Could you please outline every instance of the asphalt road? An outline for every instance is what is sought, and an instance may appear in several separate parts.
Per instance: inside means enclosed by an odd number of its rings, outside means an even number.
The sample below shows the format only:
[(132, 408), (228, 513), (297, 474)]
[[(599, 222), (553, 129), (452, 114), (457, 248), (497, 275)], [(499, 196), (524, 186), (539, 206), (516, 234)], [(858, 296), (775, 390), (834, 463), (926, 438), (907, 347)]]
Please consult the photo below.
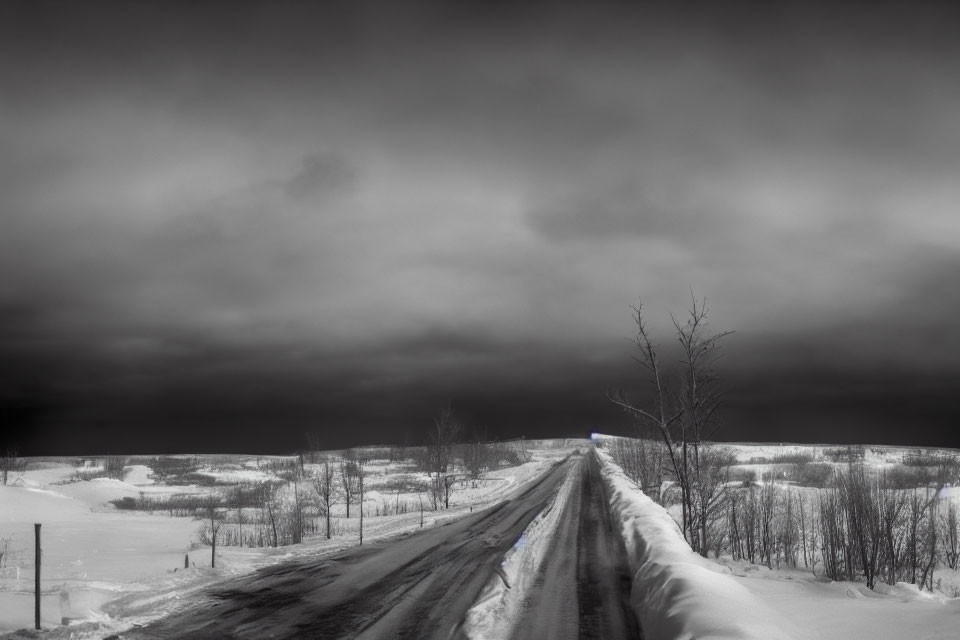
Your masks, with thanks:
[(555, 548), (524, 604), (524, 615), (517, 629), (516, 638), (639, 638), (634, 618), (626, 608), (625, 589), (629, 590), (622, 545), (613, 533), (603, 499), (597, 459), (592, 454), (565, 459), (515, 498), (445, 525), (428, 529), (388, 543), (370, 544), (330, 558), (289, 561), (225, 583), (208, 591), (194, 607), (120, 635), (123, 639), (268, 638), (461, 638), (464, 616), (510, 547), (559, 489), (568, 473), (580, 474), (580, 482), (572, 483), (574, 493), (566, 503)]
[(597, 638), (622, 640), (640, 637), (636, 620), (629, 608), (631, 577), (623, 544), (613, 527), (596, 456), (592, 452), (582, 458), (578, 466), (579, 482), (573, 483), (571, 493), (564, 506), (550, 555), (542, 567), (523, 603), (524, 615), (514, 633), (515, 640), (546, 640), (560, 638)]

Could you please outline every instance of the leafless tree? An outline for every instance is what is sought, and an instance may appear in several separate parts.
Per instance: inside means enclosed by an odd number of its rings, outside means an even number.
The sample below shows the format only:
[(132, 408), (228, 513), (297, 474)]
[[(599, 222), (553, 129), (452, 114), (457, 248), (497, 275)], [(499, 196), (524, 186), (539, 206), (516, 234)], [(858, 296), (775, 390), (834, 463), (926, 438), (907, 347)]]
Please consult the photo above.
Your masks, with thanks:
[(799, 517), (799, 524), (804, 565), (808, 568), (815, 574), (817, 562), (816, 555), (816, 520), (810, 510), (811, 507), (807, 505), (807, 500), (802, 492), (797, 492), (797, 501)]
[(882, 560), (882, 565), (887, 583), (893, 585), (899, 578), (899, 572), (903, 564), (906, 538), (904, 534), (903, 517), (907, 502), (905, 493), (893, 486), (887, 474), (883, 473), (878, 477), (877, 502), (884, 546)]
[(883, 525), (879, 507), (879, 486), (868, 478), (863, 463), (850, 463), (846, 473), (838, 474), (838, 486), (843, 504), (846, 510), (846, 519), (848, 530), (848, 539), (854, 545), (854, 556), (864, 577), (868, 588), (874, 588), (879, 563), (883, 549)]
[(233, 502), (237, 512), (237, 521), (238, 527), (237, 544), (242, 547), (244, 543), (243, 537), (244, 509), (247, 505), (247, 501), (251, 492), (249, 488), (243, 483), (237, 485), (232, 494)]
[(449, 496), (452, 484), (446, 477), (453, 462), (454, 445), (459, 438), (462, 431), (462, 425), (453, 410), (452, 404), (448, 404), (434, 420), (434, 427), (431, 431), (431, 460), (435, 477), (432, 494), (435, 510), (442, 496), (447, 509), (449, 506)]
[(692, 508), (691, 513), (691, 528), (698, 533), (699, 538), (697, 547), (705, 556), (710, 548), (716, 550), (721, 541), (722, 520), (727, 500), (727, 486), (730, 479), (730, 468), (735, 462), (734, 456), (721, 447), (701, 446), (698, 453), (695, 482), (691, 483)]
[(958, 508), (956, 503), (951, 501), (941, 513), (940, 522), (940, 537), (943, 554), (946, 565), (951, 569), (957, 571), (960, 567), (960, 518), (958, 518)]
[(773, 561), (776, 551), (777, 534), (776, 527), (777, 492), (776, 487), (772, 481), (764, 481), (757, 492), (756, 513), (756, 539), (759, 562), (766, 564), (769, 568), (773, 568)]
[(649, 406), (638, 406), (621, 391), (608, 394), (609, 399), (639, 421), (656, 428), (666, 448), (669, 462), (680, 489), (682, 506), (681, 527), (683, 533), (694, 549), (705, 554), (707, 550), (705, 519), (697, 531), (693, 526), (695, 517), (694, 508), (695, 497), (709, 481), (702, 473), (701, 446), (713, 436), (718, 426), (717, 419), (722, 396), (714, 366), (719, 356), (719, 342), (733, 332), (710, 333), (708, 325), (709, 310), (705, 302), (693, 298), (686, 321), (682, 322), (671, 315), (681, 355), (675, 382), (670, 383), (658, 354), (658, 349), (646, 327), (641, 303), (632, 309), (637, 334), (633, 340), (639, 353), (634, 359), (648, 373), (653, 399)]
[(921, 559), (920, 566), (920, 578), (919, 585), (921, 589), (925, 587), (932, 592), (934, 587), (933, 573), (937, 563), (938, 529), (936, 525), (937, 519), (938, 503), (936, 499), (931, 499), (926, 502), (926, 509), (927, 513), (923, 533), (921, 551), (918, 555)]
[(350, 518), (350, 507), (356, 497), (358, 492), (357, 479), (358, 467), (357, 463), (358, 455), (354, 450), (345, 450), (340, 460), (340, 481), (346, 509), (346, 517)]
[(821, 555), (825, 576), (835, 581), (852, 580), (854, 576), (851, 557), (852, 551), (852, 545), (848, 544), (845, 511), (841, 499), (840, 492), (834, 488), (820, 491), (818, 502), (820, 528), (819, 526)]
[(660, 434), (650, 433), (648, 425), (638, 425), (636, 438), (620, 438), (613, 440), (609, 448), (610, 453), (614, 460), (645, 494), (658, 503), (662, 503), (662, 485), (664, 477), (665, 449), (661, 441), (653, 439)]
[(2, 476), (2, 484), (5, 485), (8, 483), (10, 473), (22, 473), (26, 468), (26, 459), (20, 457), (17, 448), (11, 447), (5, 450), (0, 456), (0, 476)]
[(294, 544), (298, 544), (302, 542), (306, 524), (304, 516), (305, 504), (305, 499), (304, 494), (300, 491), (297, 480), (292, 482), (293, 492), (293, 497), (292, 510), (289, 516), (289, 521), (290, 543)]
[(471, 478), (475, 480), (479, 478), (483, 472), (489, 469), (493, 463), (493, 454), (491, 446), (488, 444), (485, 430), (476, 430), (471, 442), (464, 444), (461, 448), (464, 466)]
[(257, 491), (260, 504), (260, 518), (262, 527), (266, 527), (269, 538), (269, 546), (278, 547), (280, 543), (279, 527), (281, 515), (281, 502), (278, 493), (277, 485), (270, 482), (264, 482), (258, 486)]
[(366, 474), (365, 466), (367, 462), (363, 454), (359, 454), (355, 461), (355, 467), (356, 471), (355, 476), (359, 500), (358, 505), (360, 514), (359, 521), (359, 544), (362, 545), (363, 541), (364, 507), (365, 478)]
[(326, 521), (326, 538), (331, 539), (331, 517), (332, 507), (337, 503), (338, 497), (338, 493), (334, 477), (334, 469), (330, 464), (329, 460), (325, 460), (319, 469), (314, 474), (311, 479), (312, 485), (317, 494), (320, 501), (320, 510)]
[(219, 496), (211, 496), (206, 499), (206, 503), (201, 511), (203, 517), (205, 521), (200, 533), (200, 540), (202, 544), (211, 544), (211, 567), (215, 568), (216, 549), (217, 541), (220, 535), (222, 527), (224, 523), (224, 515), (221, 510), (221, 501)]

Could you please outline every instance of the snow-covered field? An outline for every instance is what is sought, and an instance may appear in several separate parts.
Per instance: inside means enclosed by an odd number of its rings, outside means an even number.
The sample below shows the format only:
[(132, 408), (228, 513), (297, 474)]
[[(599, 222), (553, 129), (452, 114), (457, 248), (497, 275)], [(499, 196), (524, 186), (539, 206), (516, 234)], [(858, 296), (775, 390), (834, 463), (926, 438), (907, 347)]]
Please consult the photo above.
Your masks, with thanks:
[[(128, 466), (124, 481), (104, 478), (77, 481), (74, 460), (36, 462), (0, 489), (0, 596), (0, 632), (33, 627), (34, 523), (42, 523), (42, 627), (55, 628), (68, 617), (75, 637), (98, 637), (174, 611), (196, 590), (215, 581), (296, 556), (326, 554), (357, 545), (358, 520), (355, 505), (350, 519), (343, 518), (344, 505), (335, 507), (336, 535), (329, 541), (320, 532), (295, 545), (260, 548), (217, 546), (217, 569), (210, 569), (210, 547), (197, 544), (201, 522), (190, 517), (172, 517), (164, 512), (149, 513), (116, 509), (110, 500), (213, 492), (210, 486), (170, 486), (156, 482), (145, 465)], [(364, 541), (374, 541), (417, 529), (421, 526), (420, 501), (425, 503), (423, 527), (435, 526), (475, 509), (488, 507), (515, 494), (576, 446), (574, 442), (525, 443), (530, 462), (486, 472), (477, 481), (467, 480), (454, 487), (449, 509), (432, 510), (425, 496), (404, 491), (402, 480), (425, 480), (406, 465), (378, 460), (369, 463), (365, 500)], [(276, 476), (266, 467), (258, 469), (253, 458), (238, 459), (233, 464), (214, 464), (201, 470), (221, 483), (256, 481)], [(407, 503), (407, 512), (396, 513), (396, 505)], [(189, 554), (191, 568), (184, 570), (184, 554)], [(302, 482), (299, 490), (306, 491), (308, 482)]]
[(954, 640), (960, 636), (960, 598), (947, 598), (942, 595), (919, 591), (916, 585), (900, 583), (892, 587), (880, 582), (873, 591), (858, 582), (826, 582), (803, 570), (778, 569), (721, 559), (733, 572), (733, 577), (754, 596), (802, 631), (801, 637), (813, 640), (848, 640), (865, 637), (871, 640), (915, 638), (929, 640)]
[[(691, 551), (670, 513), (645, 496), (608, 456), (603, 453), (605, 478), (611, 490), (611, 508), (623, 526), (623, 534), (631, 559), (636, 562), (632, 601), (648, 640), (684, 637), (709, 638), (797, 638), (827, 640), (922, 638), (928, 640), (960, 639), (960, 598), (918, 590), (915, 585), (900, 583), (893, 586), (878, 584), (874, 590), (855, 582), (832, 582), (801, 569), (773, 569), (725, 557), (709, 561)], [(805, 454), (817, 461), (824, 459), (824, 451), (838, 447), (798, 445), (736, 445), (723, 445), (733, 451), (741, 465), (754, 468), (759, 476), (776, 467), (772, 461), (784, 455)], [(890, 447), (864, 447), (864, 464), (878, 468), (902, 463), (904, 456), (917, 455), (917, 449)], [(960, 500), (960, 487), (942, 488), (940, 497)], [(941, 570), (935, 575), (947, 583), (960, 580), (950, 570)]]
[[(283, 459), (222, 456), (203, 461), (198, 484), (174, 485), (157, 481), (147, 465), (128, 465), (123, 481), (105, 478), (78, 480), (75, 460), (34, 462), (0, 491), (0, 631), (33, 627), (33, 523), (43, 524), (43, 628), (54, 629), (70, 617), (69, 633), (78, 638), (100, 637), (172, 612), (190, 601), (191, 594), (213, 582), (293, 557), (331, 553), (357, 545), (356, 507), (348, 520), (342, 502), (333, 509), (336, 533), (330, 541), (319, 532), (294, 545), (261, 548), (218, 546), (216, 570), (209, 567), (210, 547), (198, 544), (199, 520), (156, 512), (118, 510), (109, 501), (207, 494), (236, 482), (257, 483), (277, 477)], [(707, 561), (689, 550), (669, 512), (647, 499), (606, 455), (604, 473), (615, 521), (620, 522), (634, 575), (632, 603), (648, 640), (679, 637), (852, 639), (919, 638), (942, 640), (960, 638), (960, 599), (919, 591), (912, 585), (877, 586), (873, 591), (858, 583), (827, 581), (801, 569), (772, 569), (725, 557)], [(424, 527), (432, 527), (511, 497), (585, 441), (546, 441), (526, 444), (531, 462), (486, 472), (479, 479), (457, 482), (449, 509), (433, 510), (421, 489), (427, 478), (407, 464), (376, 459), (367, 464), (364, 541), (375, 541), (418, 529), (424, 502)], [(518, 618), (526, 580), (550, 551), (551, 532), (567, 498), (568, 482), (503, 560), (503, 578), (493, 580), (467, 619), (473, 637), (493, 637), (508, 633)], [(785, 455), (807, 455), (819, 463), (837, 446), (727, 444), (741, 467), (768, 477)], [(864, 463), (877, 468), (897, 466), (918, 450), (892, 447), (864, 447)], [(937, 576), (947, 585), (960, 583), (960, 576), (941, 569)], [(940, 497), (960, 501), (960, 486), (942, 488)], [(183, 570), (184, 555), (189, 554), (191, 568)]]
[[(141, 488), (129, 483), (103, 478), (66, 484), (56, 484), (69, 478), (74, 468), (64, 465), (28, 471), (12, 485), (0, 486), (0, 550), (6, 549), (0, 573), (0, 630), (33, 625), (34, 523), (40, 523), (42, 536), (42, 624), (58, 625), (63, 617), (83, 616), (129, 588), (143, 588), (150, 578), (182, 564), (184, 555), (197, 524), (189, 519), (115, 511), (108, 501), (122, 497), (139, 495)], [(60, 598), (62, 593), (68, 594), (69, 600)]]

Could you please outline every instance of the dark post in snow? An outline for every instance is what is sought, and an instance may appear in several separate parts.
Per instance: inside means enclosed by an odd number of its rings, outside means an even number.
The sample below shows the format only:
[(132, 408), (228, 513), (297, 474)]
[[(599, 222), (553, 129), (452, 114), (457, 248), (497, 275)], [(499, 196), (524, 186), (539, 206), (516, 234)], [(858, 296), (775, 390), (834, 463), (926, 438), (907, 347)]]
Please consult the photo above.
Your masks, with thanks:
[(41, 625), (41, 607), (40, 603), (41, 591), (40, 579), (41, 571), (41, 524), (35, 523), (35, 629), (40, 631)]

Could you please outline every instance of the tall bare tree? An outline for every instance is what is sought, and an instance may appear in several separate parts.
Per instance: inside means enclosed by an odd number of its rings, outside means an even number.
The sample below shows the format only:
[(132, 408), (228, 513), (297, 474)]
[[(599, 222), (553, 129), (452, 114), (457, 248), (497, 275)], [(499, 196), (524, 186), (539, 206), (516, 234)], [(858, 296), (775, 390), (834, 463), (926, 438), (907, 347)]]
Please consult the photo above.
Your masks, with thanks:
[(217, 541), (220, 535), (222, 527), (224, 523), (224, 515), (221, 509), (221, 500), (219, 496), (210, 496), (205, 501), (205, 503), (201, 511), (206, 522), (201, 537), (207, 539), (200, 542), (209, 542), (211, 545), (211, 567), (215, 568), (216, 549)]
[(292, 511), (289, 516), (290, 524), (290, 544), (298, 544), (302, 542), (305, 529), (306, 529), (306, 521), (304, 517), (305, 508), (306, 504), (305, 497), (299, 488), (298, 483), (295, 479), (291, 484), (293, 488), (294, 498), (292, 505)]
[(282, 505), (277, 485), (270, 482), (264, 482), (257, 486), (258, 499), (260, 503), (260, 521), (263, 526), (268, 527), (269, 541), (269, 545), (275, 547), (279, 546), (280, 542), (280, 538), (278, 528)]
[(334, 480), (334, 476), (335, 470), (330, 464), (329, 460), (326, 460), (314, 474), (311, 478), (311, 483), (319, 498), (321, 513), (325, 516), (326, 524), (326, 538), (331, 539), (331, 515), (332, 507), (337, 503), (338, 497), (337, 487)]
[(346, 517), (350, 518), (350, 507), (353, 500), (357, 493), (357, 454), (352, 450), (346, 450), (343, 455), (340, 461), (340, 479), (346, 510)]
[(446, 508), (449, 508), (449, 497), (452, 483), (447, 476), (453, 464), (454, 445), (458, 440), (462, 431), (462, 424), (455, 414), (452, 405), (448, 404), (434, 420), (434, 427), (431, 431), (431, 461), (435, 477), (432, 491), (435, 510), (442, 496)]
[(243, 546), (243, 519), (244, 515), (243, 511), (249, 496), (250, 490), (242, 483), (238, 484), (233, 492), (233, 499), (237, 512), (238, 534), (238, 546)]
[(359, 517), (359, 544), (362, 545), (363, 541), (363, 531), (364, 511), (363, 507), (364, 499), (366, 468), (365, 470), (366, 458), (362, 453), (356, 457), (355, 464), (356, 473), (355, 474), (355, 480), (359, 498), (358, 505), (360, 514)]
[(681, 492), (681, 530), (693, 548), (705, 554), (707, 550), (707, 524), (710, 519), (695, 514), (695, 503), (716, 503), (705, 489), (712, 484), (712, 478), (705, 477), (701, 460), (702, 447), (714, 434), (718, 426), (717, 419), (722, 396), (714, 366), (719, 354), (719, 342), (733, 332), (710, 333), (707, 303), (691, 296), (691, 306), (684, 323), (670, 314), (681, 353), (676, 374), (669, 378), (644, 320), (642, 302), (632, 309), (637, 332), (633, 340), (639, 353), (634, 359), (648, 374), (653, 398), (646, 407), (632, 402), (622, 391), (608, 393), (609, 399), (639, 421), (657, 429), (667, 450), (669, 462)]
[(939, 525), (941, 529), (940, 537), (943, 550), (943, 555), (946, 565), (955, 571), (960, 567), (960, 516), (957, 515), (960, 511), (955, 502), (947, 502), (945, 509), (942, 513)]

